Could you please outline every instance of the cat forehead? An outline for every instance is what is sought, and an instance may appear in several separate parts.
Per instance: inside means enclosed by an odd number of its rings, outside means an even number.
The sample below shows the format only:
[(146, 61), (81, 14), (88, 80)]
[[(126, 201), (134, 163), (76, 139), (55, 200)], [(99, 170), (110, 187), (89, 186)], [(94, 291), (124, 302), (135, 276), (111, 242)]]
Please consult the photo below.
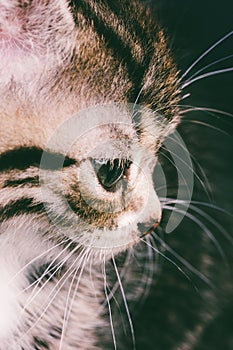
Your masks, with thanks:
[(107, 105), (100, 105), (87, 109), (83, 110), (68, 118), (53, 131), (46, 145), (48, 149), (54, 150), (60, 153), (67, 154), (79, 159), (92, 155), (94, 157), (107, 157), (112, 158), (120, 155), (124, 157), (128, 154), (133, 144), (137, 143), (138, 139), (135, 125), (133, 121), (131, 113), (127, 107), (128, 106), (113, 104)]
[(0, 147), (3, 151), (7, 148), (26, 146), (30, 147), (36, 145), (37, 147), (44, 148), (57, 152), (68, 155), (77, 159), (81, 159), (91, 154), (97, 158), (103, 158), (107, 157), (111, 158), (118, 157), (126, 158), (136, 152), (136, 145), (140, 144), (153, 150), (156, 141), (160, 139), (162, 134), (160, 118), (151, 111), (143, 109), (141, 110), (130, 104), (120, 104), (113, 103), (109, 104), (99, 105), (81, 110), (74, 114), (70, 115), (66, 113), (51, 111), (48, 113), (36, 113), (36, 111), (27, 114), (25, 110), (8, 110), (7, 115), (0, 118), (0, 137), (2, 134)]

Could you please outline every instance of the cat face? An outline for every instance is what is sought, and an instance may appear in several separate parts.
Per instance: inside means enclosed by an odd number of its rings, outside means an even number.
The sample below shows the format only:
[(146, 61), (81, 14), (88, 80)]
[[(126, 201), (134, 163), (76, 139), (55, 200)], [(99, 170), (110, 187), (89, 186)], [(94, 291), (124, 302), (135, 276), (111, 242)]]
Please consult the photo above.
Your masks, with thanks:
[[(95, 278), (99, 292), (103, 290), (102, 278), (106, 279), (105, 262), (116, 254), (132, 247), (157, 226), (161, 219), (161, 207), (154, 186), (153, 176), (157, 158), (156, 154), (165, 137), (174, 130), (179, 120), (179, 89), (178, 72), (169, 52), (163, 32), (139, 1), (77, 1), (55, 0), (7, 1), (0, 0), (0, 215), (1, 242), (3, 261), (0, 266), (6, 273), (3, 303), (9, 306), (8, 319), (0, 337), (14, 349), (20, 347), (26, 349), (39, 347), (56, 348), (59, 340), (59, 347), (89, 349), (96, 348), (95, 328), (101, 328), (99, 302), (89, 292), (92, 276), (92, 266), (96, 271)], [(8, 281), (11, 289), (11, 280), (17, 290), (12, 297), (8, 291)], [(109, 300), (106, 280), (104, 287), (108, 304)], [(57, 338), (53, 338), (54, 327), (59, 330)], [(9, 258), (5, 260), (5, 251), (9, 251)], [(67, 305), (72, 294), (71, 306)], [(77, 292), (80, 286), (82, 298)]]
[(69, 119), (58, 128), (51, 137), (47, 146), (50, 151), (68, 155), (73, 161), (71, 166), (63, 166), (65, 158), (55, 160), (54, 168), (59, 170), (53, 172), (49, 170), (54, 159), (50, 152), (46, 153), (42, 156), (40, 177), (42, 192), (42, 199), (46, 206), (46, 210), (52, 221), (61, 233), (76, 242), (96, 250), (102, 250), (112, 252), (118, 252), (131, 246), (158, 224), (161, 217), (161, 207), (154, 188), (153, 179), (153, 172), (156, 161), (153, 147), (143, 144), (143, 137), (140, 141), (137, 131), (139, 126), (135, 116), (141, 112), (142, 124), (147, 122), (148, 127), (144, 129), (144, 134), (148, 133), (147, 140), (151, 137), (151, 146), (158, 142), (159, 124), (151, 125), (153, 120), (153, 113), (147, 110), (133, 111), (131, 106), (112, 104), (111, 105), (97, 106), (81, 112)]
[[(0, 47), (2, 80), (0, 86), (2, 98), (0, 128), (1, 143), (0, 150), (7, 159), (14, 153), (24, 162), (23, 157), (30, 159), (23, 173), (17, 169), (8, 175), (7, 182), (38, 177), (36, 188), (26, 189), (26, 179), (24, 186), (24, 196), (32, 196), (35, 204), (43, 204), (44, 209), (38, 212), (47, 218), (51, 225), (48, 230), (54, 230), (57, 238), (68, 237), (78, 244), (97, 250), (120, 251), (131, 246), (158, 224), (161, 218), (161, 207), (153, 185), (153, 172), (156, 161), (156, 153), (165, 136), (173, 131), (178, 121), (176, 104), (178, 97), (177, 71), (170, 57), (162, 31), (157, 27), (153, 36), (150, 32), (151, 27), (137, 17), (138, 4), (134, 3), (135, 21), (141, 29), (143, 34), (130, 22), (124, 27), (109, 5), (105, 4), (106, 8), (96, 7), (91, 1), (88, 6), (73, 2), (71, 6), (65, 0), (41, 1), (34, 0), (27, 2), (13, 1), (9, 4), (1, 0), (0, 26), (1, 30)], [(108, 16), (102, 16), (107, 10), (113, 21), (108, 22)], [(63, 161), (51, 168), (50, 162)], [(111, 30), (105, 31), (105, 26), (112, 26)], [(145, 37), (154, 39), (148, 41), (145, 46)], [(117, 44), (113, 39), (118, 35)], [(29, 205), (25, 210), (30, 211)]]

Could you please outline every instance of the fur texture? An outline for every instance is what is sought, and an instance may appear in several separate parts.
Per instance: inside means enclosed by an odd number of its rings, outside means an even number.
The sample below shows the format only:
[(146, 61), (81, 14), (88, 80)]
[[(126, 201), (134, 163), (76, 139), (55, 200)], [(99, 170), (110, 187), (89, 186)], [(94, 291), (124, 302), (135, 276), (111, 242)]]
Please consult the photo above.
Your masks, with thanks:
[[(165, 136), (173, 131), (179, 120), (179, 112), (176, 106), (179, 99), (178, 74), (169, 52), (163, 32), (150, 18), (150, 13), (135, 1), (76, 1), (69, 4), (64, 0), (0, 1), (0, 81), (1, 104), (0, 133), (0, 211), (1, 287), (0, 350), (62, 349), (66, 350), (77, 349), (88, 350), (100, 348), (97, 335), (107, 324), (103, 317), (104, 289), (108, 301), (105, 262), (138, 242), (141, 235), (157, 225), (161, 217), (161, 208), (153, 187), (152, 176), (156, 159), (155, 155)], [(136, 104), (140, 104), (140, 109), (135, 109)]]
[[(199, 66), (202, 56), (183, 75), (179, 74), (170, 52), (165, 35), (154, 14), (139, 1), (75, 0), (0, 0), (0, 350), (95, 350), (99, 349), (206, 350), (232, 349), (232, 270), (224, 264), (226, 259), (231, 265), (232, 239), (226, 229), (232, 226), (228, 214), (218, 207), (218, 197), (230, 198), (231, 181), (219, 177), (224, 159), (229, 161), (230, 152), (225, 135), (219, 139), (218, 128), (223, 131), (224, 112), (220, 111), (219, 125), (213, 122), (213, 112), (218, 113), (216, 109), (202, 109), (211, 116), (203, 121), (203, 114), (197, 115), (190, 128), (186, 126), (192, 122), (189, 111), (194, 112), (192, 99), (188, 93), (198, 91), (198, 96), (214, 89), (209, 82), (201, 91), (192, 83), (199, 80), (217, 64), (225, 64), (230, 56)], [(206, 190), (200, 167), (195, 168), (184, 143), (176, 130), (177, 126), (210, 178), (216, 177), (214, 192), (216, 203), (209, 204), (204, 194)], [(156, 277), (149, 298), (139, 314), (141, 296), (146, 296), (154, 273)], [(203, 123), (216, 132), (210, 138), (197, 127)], [(213, 37), (210, 55), (219, 46)], [(230, 33), (220, 40), (221, 45), (232, 37)], [(198, 23), (198, 37), (202, 37), (201, 23)], [(218, 90), (218, 98), (227, 96)], [(130, 315), (131, 308), (135, 317), (133, 322)], [(216, 17), (212, 27), (220, 20)], [(177, 31), (177, 14), (174, 23)], [(164, 18), (171, 18), (167, 12)]]

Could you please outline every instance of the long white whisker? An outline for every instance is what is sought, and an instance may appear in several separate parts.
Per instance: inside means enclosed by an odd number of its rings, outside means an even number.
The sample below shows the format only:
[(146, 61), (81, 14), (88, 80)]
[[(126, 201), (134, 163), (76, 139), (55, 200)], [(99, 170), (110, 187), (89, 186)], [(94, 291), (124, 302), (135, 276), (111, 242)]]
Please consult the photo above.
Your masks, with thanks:
[(116, 337), (115, 334), (113, 321), (112, 316), (112, 312), (110, 302), (109, 296), (107, 290), (107, 282), (106, 269), (105, 267), (106, 263), (105, 259), (105, 255), (104, 253), (103, 266), (102, 271), (104, 283), (104, 290), (108, 307), (109, 312), (110, 324), (112, 336), (113, 339), (114, 349), (115, 350), (117, 349)]
[[(192, 112), (199, 111), (206, 112), (210, 112), (220, 114), (233, 118), (233, 114), (225, 111), (213, 108), (210, 108), (202, 106), (198, 106), (184, 105), (180, 105), (180, 107), (186, 107), (186, 109), (181, 111), (180, 114), (186, 114)], [(209, 114), (212, 115), (212, 116), (217, 118), (218, 117), (214, 115), (216, 114)]]
[[(158, 259), (159, 255), (157, 254), (153, 254), (153, 251), (150, 245), (147, 245), (148, 257), (149, 266), (148, 273), (146, 282), (146, 286), (143, 295), (143, 300), (145, 300), (149, 293), (150, 288), (153, 280), (154, 272), (154, 263), (155, 265), (154, 257), (156, 257), (156, 261), (158, 266)], [(150, 234), (150, 236), (146, 236), (147, 243), (150, 240), (151, 236)]]
[(225, 61), (233, 57), (233, 54), (227, 56), (214, 61), (214, 62), (211, 63), (205, 66), (197, 71), (192, 75), (191, 76), (186, 82), (189, 82), (191, 80), (200, 73), (209, 68), (212, 66), (216, 65), (221, 62)]
[(121, 280), (116, 264), (113, 252), (112, 253), (112, 259), (114, 267), (119, 283), (120, 288), (124, 303), (125, 307), (125, 308), (129, 322), (130, 327), (131, 331), (133, 345), (133, 349), (136, 350), (136, 345), (135, 340), (134, 329), (132, 321), (129, 310), (128, 305), (126, 298), (126, 297)]
[(195, 124), (203, 126), (208, 127), (208, 129), (211, 129), (223, 134), (227, 136), (229, 136), (231, 135), (227, 132), (223, 130), (208, 123), (195, 120), (191, 119), (187, 120), (183, 120), (182, 123), (183, 124), (188, 123)]
[[(69, 268), (58, 282), (53, 288), (50, 292), (47, 297), (47, 300), (50, 300), (49, 302), (39, 317), (36, 321), (28, 330), (25, 334), (29, 334), (28, 333), (40, 320), (46, 312), (49, 307), (52, 303), (54, 299), (63, 286), (69, 278), (75, 271), (77, 268), (77, 266), (76, 265), (74, 269), (73, 267), (77, 262), (79, 258), (80, 260), (80, 256), (78, 256), (74, 261), (69, 267)], [(29, 303), (28, 304), (27, 302), (23, 309), (24, 311), (29, 304)], [(57, 285), (59, 285), (59, 288), (55, 292)], [(53, 293), (55, 293), (54, 294), (51, 299), (50, 299), (50, 297)], [(83, 251), (79, 254), (83, 253), (84, 250), (85, 252), (85, 248), (83, 248)], [(73, 250), (73, 251), (74, 252), (76, 249)], [(35, 293), (38, 294), (39, 292)], [(33, 300), (35, 297), (34, 295)], [(71, 274), (70, 272), (71, 270)]]
[[(198, 181), (199, 181), (207, 195), (208, 196), (209, 194), (204, 182), (203, 181), (197, 173), (197, 172), (194, 171), (193, 167), (192, 167), (173, 151), (169, 150), (170, 154), (176, 156), (180, 161), (182, 163), (192, 172)], [(183, 180), (190, 197), (191, 199), (191, 195), (190, 191), (186, 178), (179, 168), (177, 167), (176, 166), (175, 162), (170, 159), (165, 153), (160, 151), (161, 154), (175, 167), (177, 171), (180, 175)], [(165, 148), (162, 145), (161, 149)]]
[[(62, 346), (66, 329), (74, 300), (77, 294), (77, 292), (80, 282), (88, 257), (89, 251), (90, 253), (90, 248), (88, 248), (81, 258), (80, 261), (80, 263), (75, 272), (71, 282), (70, 285), (67, 296), (64, 315), (63, 317), (62, 332), (60, 343), (59, 350), (62, 350)], [(69, 304), (70, 296), (74, 282), (76, 278), (77, 274), (81, 264), (82, 264), (82, 266), (80, 272), (71, 301), (69, 306)]]
[[(31, 288), (31, 287), (35, 286), (32, 292), (33, 295), (33, 292), (46, 275), (47, 273), (51, 271), (50, 268), (53, 267), (52, 271), (53, 270), (57, 267), (59, 267), (53, 272), (52, 277), (63, 265), (62, 261), (60, 261), (56, 264), (54, 266), (54, 264), (57, 260), (69, 247), (73, 242), (70, 242), (67, 246), (62, 249), (58, 254), (50, 263), (46, 269), (40, 277), (39, 277), (32, 283), (27, 287), (22, 290), (22, 292), (24, 292)], [(71, 253), (70, 257), (72, 255)]]
[[(24, 334), (22, 337), (22, 338), (30, 333), (33, 328), (35, 328), (38, 323), (42, 318), (46, 312), (49, 307), (52, 303), (54, 299), (62, 287), (73, 273), (76, 271), (76, 267), (72, 269), (71, 266), (68, 271), (69, 273), (68, 277), (67, 275), (63, 283), (59, 286), (58, 290), (54, 293), (54, 295), (47, 305), (43, 311), (37, 319), (29, 328)], [(51, 292), (49, 294), (47, 298), (48, 300), (52, 292), (56, 289), (56, 285)], [(60, 280), (58, 283), (59, 284)]]
[[(39, 288), (35, 294), (34, 292), (42, 279), (40, 276), (36, 282), (35, 280), (36, 284), (31, 293), (29, 297), (27, 302), (24, 307), (23, 310), (27, 307), (45, 287), (53, 277), (56, 273), (68, 260), (74, 253), (74, 252), (80, 248), (80, 246), (76, 246), (69, 254), (67, 254), (65, 258), (60, 262), (59, 262), (55, 265), (56, 269), (53, 272), (45, 282), (40, 289)], [(24, 289), (24, 291), (30, 288), (31, 286), (30, 284), (30, 286)]]
[[(195, 206), (192, 201), (190, 205), (189, 203), (189, 208), (194, 211), (201, 215), (202, 217), (206, 219), (214, 226), (219, 230), (219, 232), (223, 234), (226, 239), (228, 239), (233, 245), (233, 239), (224, 228), (214, 219), (209, 215), (202, 210)], [(186, 201), (179, 200), (175, 199), (168, 199), (168, 200), (164, 202), (169, 205), (170, 204), (176, 204), (178, 203), (182, 205), (186, 206)], [(162, 199), (161, 201), (163, 201)]]
[[(174, 155), (193, 173), (196, 178), (200, 183), (209, 198), (209, 193), (207, 189), (205, 184), (198, 174), (198, 173), (194, 171), (193, 167), (191, 166), (175, 153), (173, 152), (169, 149), (170, 154)], [(186, 152), (188, 152), (187, 151), (184, 145), (180, 144), (175, 138), (171, 138), (169, 135), (167, 138), (172, 140), (174, 142)], [(187, 183), (183, 175), (180, 171), (179, 169), (176, 170), (179, 172), (185, 183), (187, 186)], [(196, 160), (192, 155), (189, 156), (198, 164), (200, 169), (202, 170), (199, 164)], [(171, 163), (175, 166), (175, 163), (171, 161), (168, 157), (166, 157), (169, 161)], [(163, 145), (161, 148), (162, 149), (166, 149)], [(208, 181), (206, 181), (207, 183), (208, 185)], [(189, 195), (190, 197), (190, 193), (189, 191)], [(205, 180), (207, 180), (206, 177)], [(202, 173), (203, 175), (203, 170)]]
[[(179, 272), (181, 272), (185, 277), (189, 281), (192, 283), (191, 279), (183, 270), (180, 266), (171, 259), (164, 254), (159, 250), (153, 246), (146, 240), (145, 240), (142, 238), (140, 238), (141, 241), (145, 243), (145, 244), (150, 246), (152, 249), (153, 250), (167, 261), (177, 268)], [(197, 269), (195, 273), (195, 268), (191, 265), (192, 266), (192, 270), (191, 271), (193, 272), (203, 280), (209, 285), (210, 285), (210, 283), (208, 279), (204, 276), (203, 277)], [(188, 267), (186, 264), (186, 263), (189, 264), (186, 260), (181, 257), (181, 259), (183, 259), (185, 263), (185, 266)], [(182, 262), (179, 258), (177, 259), (181, 262)], [(164, 242), (163, 246), (165, 244)]]
[(185, 259), (177, 253), (157, 235), (155, 231), (154, 232), (153, 230), (152, 235), (159, 243), (163, 245), (165, 249), (169, 252), (179, 261), (185, 266), (193, 273), (206, 283), (213, 288), (213, 285), (208, 278), (199, 271)]
[[(128, 268), (131, 257), (131, 252), (132, 251), (128, 250), (126, 260), (125, 260), (123, 269), (121, 269), (120, 274), (120, 275), (121, 280), (126, 272), (127, 268)], [(111, 300), (112, 296), (113, 298), (116, 292), (119, 287), (119, 283), (118, 279), (112, 288), (110, 292), (111, 296), (109, 296), (109, 300)]]
[(222, 69), (206, 73), (194, 78), (193, 79), (188, 81), (181, 86), (181, 88), (182, 90), (188, 86), (199, 80), (215, 75), (217, 75), (233, 71), (233, 67), (229, 67), (229, 68)]
[[(196, 204), (201, 206), (205, 206), (219, 211), (224, 213), (225, 214), (230, 216), (233, 217), (233, 214), (218, 206), (214, 204), (205, 202), (198, 201), (192, 200), (192, 204)], [(166, 202), (167, 200), (172, 201), (176, 200), (178, 199), (171, 198), (167, 198), (161, 197), (160, 200)], [(181, 200), (181, 202), (185, 202), (187, 200)]]
[(184, 73), (179, 80), (182, 81), (187, 74), (199, 63), (202, 59), (216, 47), (219, 45), (228, 38), (232, 35), (233, 35), (233, 31), (232, 31), (228, 33), (216, 42), (202, 54), (196, 59)]
[(79, 268), (82, 263), (82, 266), (80, 272), (75, 288), (73, 295), (73, 297), (70, 304), (69, 309), (69, 313), (67, 315), (67, 319), (68, 319), (71, 312), (72, 306), (75, 298), (77, 294), (83, 272), (86, 266), (87, 260), (90, 258), (91, 254), (91, 247), (88, 247), (86, 251), (83, 255), (83, 256), (80, 261)]
[[(62, 345), (64, 340), (64, 338), (66, 327), (66, 323), (67, 311), (69, 304), (70, 296), (73, 286), (74, 282), (78, 272), (78, 268), (76, 268), (71, 281), (70, 284), (69, 289), (67, 295), (66, 302), (64, 310), (64, 314), (63, 318), (62, 329), (60, 342), (59, 349), (60, 350), (62, 349)], [(67, 317), (67, 321), (68, 323), (68, 319)]]
[(225, 255), (220, 245), (210, 230), (198, 219), (193, 215), (186, 211), (172, 206), (164, 205), (163, 208), (171, 211), (175, 210), (175, 212), (185, 215), (200, 227), (207, 235), (213, 243), (217, 249), (224, 260), (225, 260)]
[(42, 257), (46, 255), (50, 252), (66, 242), (66, 241), (70, 240), (68, 238), (51, 247), (31, 260), (19, 270), (17, 272), (11, 279), (9, 282), (9, 284), (13, 282), (14, 279), (28, 267), (34, 262), (41, 258)]

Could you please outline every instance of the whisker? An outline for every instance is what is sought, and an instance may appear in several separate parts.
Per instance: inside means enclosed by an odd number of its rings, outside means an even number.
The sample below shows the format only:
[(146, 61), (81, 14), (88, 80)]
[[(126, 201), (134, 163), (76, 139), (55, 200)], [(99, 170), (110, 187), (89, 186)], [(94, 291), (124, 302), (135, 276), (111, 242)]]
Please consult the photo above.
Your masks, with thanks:
[(46, 255), (53, 250), (61, 245), (62, 245), (68, 241), (69, 240), (68, 238), (49, 248), (45, 251), (39, 255), (32, 259), (25, 265), (19, 270), (17, 272), (11, 279), (9, 282), (9, 284), (12, 283), (15, 278), (20, 274), (28, 267), (34, 262), (41, 258), (42, 257)]
[(62, 350), (62, 344), (64, 339), (65, 331), (67, 327), (69, 318), (71, 313), (73, 303), (76, 296), (83, 272), (86, 265), (87, 259), (89, 258), (88, 254), (92, 251), (88, 248), (80, 260), (80, 265), (82, 264), (82, 265), (78, 279), (75, 287), (71, 301), (69, 306), (69, 301), (72, 288), (78, 272), (80, 266), (77, 268), (72, 279), (68, 292), (67, 297), (64, 314), (63, 319), (62, 330), (62, 334), (60, 342), (59, 350)]
[[(189, 271), (190, 271), (198, 277), (208, 285), (213, 288), (215, 287), (213, 285), (208, 278), (199, 271), (184, 258), (181, 256), (170, 247), (164, 240), (159, 237), (155, 231), (154, 230), (151, 234), (166, 250), (167, 251), (171, 253), (174, 257), (186, 267), (187, 267)], [(190, 277), (189, 280), (191, 281)]]
[[(171, 163), (180, 175), (181, 176), (183, 181), (184, 181), (185, 186), (187, 189), (189, 197), (191, 198), (191, 193), (185, 177), (181, 171), (181, 170), (177, 168), (175, 162), (170, 159), (163, 151), (160, 151), (160, 152), (163, 156), (165, 158)], [(184, 165), (188, 167), (188, 169), (193, 171), (194, 170), (190, 168), (192, 167), (189, 167), (183, 159), (177, 156), (181, 161)], [(175, 154), (175, 153), (170, 151), (174, 156)], [(161, 149), (165, 149), (166, 150), (162, 145)]]
[[(124, 263), (124, 267), (121, 269), (120, 274), (120, 278), (122, 279), (126, 272), (128, 268), (130, 262), (131, 256), (131, 251), (130, 249), (127, 251), (127, 255), (126, 259)], [(111, 300), (112, 296), (113, 298), (115, 294), (119, 287), (119, 281), (117, 280), (113, 286), (110, 292), (111, 296), (110, 295), (109, 300)]]
[(138, 94), (133, 105), (133, 111), (135, 108), (136, 104), (137, 104), (141, 94), (142, 94), (142, 92), (145, 86), (145, 84), (143, 84), (143, 85), (138, 93)]
[(182, 85), (181, 84), (181, 88), (182, 90), (188, 86), (199, 80), (210, 77), (211, 76), (217, 75), (233, 71), (233, 67), (229, 67), (229, 68), (222, 69), (206, 73), (192, 79), (188, 81)]
[[(211, 203), (205, 202), (200, 201), (192, 200), (192, 204), (196, 204), (202, 206), (206, 206), (206, 207), (214, 209), (224, 213), (225, 214), (230, 216), (233, 217), (233, 214), (222, 208), (216, 205)], [(177, 200), (179, 199), (169, 198), (170, 197), (166, 198), (162, 197), (160, 199), (163, 201), (171, 200), (172, 201)], [(184, 202), (187, 200), (180, 200), (178, 201)]]
[[(169, 148), (169, 152), (173, 155), (177, 157), (184, 165), (188, 167), (188, 168), (194, 175), (198, 181), (199, 181), (208, 197), (209, 197), (209, 193), (207, 189), (205, 184), (207, 183), (207, 185), (209, 184), (207, 179), (203, 170), (199, 164), (195, 157), (190, 154), (190, 158), (193, 159), (198, 166), (201, 171), (202, 171), (202, 175), (204, 175), (205, 181), (204, 183), (202, 179), (201, 179), (197, 172), (194, 171), (191, 161), (190, 160), (190, 164), (189, 164), (186, 162), (174, 152), (172, 152)], [(187, 152), (187, 148), (176, 139), (170, 136), (168, 136), (167, 139), (171, 139), (174, 142), (186, 152)], [(167, 149), (163, 146), (161, 146), (161, 149)], [(174, 162), (173, 165), (175, 166)], [(186, 180), (185, 183), (187, 184)], [(169, 159), (168, 157), (167, 159)]]
[[(56, 266), (56, 269), (54, 271), (45, 282), (41, 287), (36, 293), (34, 293), (39, 284), (42, 279), (42, 276), (40, 277), (33, 283), (29, 286), (24, 289), (23, 292), (30, 288), (35, 284), (36, 284), (33, 289), (24, 308), (26, 308), (36, 297), (45, 287), (53, 277), (60, 268), (66, 263), (76, 250), (80, 248), (80, 246), (76, 246), (73, 251), (69, 252), (66, 256), (62, 261), (57, 263), (54, 267), (55, 268)], [(45, 275), (45, 273), (43, 273), (43, 278)], [(65, 250), (67, 248), (64, 248), (64, 252)], [(53, 260), (56, 261), (56, 259)], [(50, 264), (51, 266), (51, 263)]]
[[(80, 260), (80, 256), (78, 256), (74, 261), (69, 267), (69, 268), (64, 274), (62, 277), (52, 289), (48, 295), (46, 300), (49, 300), (49, 302), (40, 315), (34, 323), (28, 330), (25, 334), (25, 335), (29, 333), (36, 325), (44, 315), (53, 301), (56, 296), (61, 289), (72, 274), (76, 271), (77, 267), (76, 265), (74, 269), (73, 267), (77, 262), (79, 258)], [(26, 303), (26, 305), (24, 305), (23, 311), (28, 307), (29, 303)], [(56, 288), (59, 284), (59, 287), (56, 292)], [(50, 296), (53, 294), (54, 292), (54, 294), (50, 300)], [(75, 248), (74, 248), (73, 252), (75, 251), (77, 247)], [(86, 250), (83, 248), (83, 250), (81, 253)], [(35, 297), (34, 295), (34, 297), (33, 300)]]
[(171, 211), (175, 210), (175, 212), (185, 215), (187, 217), (195, 223), (202, 229), (204, 233), (206, 233), (209, 238), (213, 243), (219, 252), (224, 261), (225, 261), (225, 255), (220, 245), (210, 230), (198, 219), (193, 215), (188, 212), (185, 211), (176, 207), (165, 205), (164, 204), (163, 208)]
[[(61, 350), (64, 339), (65, 332), (67, 323), (68, 322), (67, 311), (69, 305), (69, 301), (72, 288), (73, 288), (74, 282), (78, 272), (78, 267), (75, 271), (71, 281), (70, 284), (67, 295), (66, 302), (64, 309), (64, 313), (62, 327), (60, 342), (59, 346), (59, 350)], [(66, 323), (66, 319), (67, 317), (67, 321)], [(74, 293), (73, 294), (74, 296)]]
[(212, 45), (202, 54), (196, 59), (184, 73), (181, 77), (180, 80), (181, 82), (187, 74), (209, 53), (215, 48), (227, 39), (232, 35), (233, 35), (233, 30), (225, 35)]
[(188, 80), (185, 81), (188, 82), (191, 80), (200, 73), (209, 68), (212, 66), (216, 65), (221, 62), (225, 61), (233, 57), (233, 54), (226, 56), (217, 60), (216, 60), (213, 62), (205, 66), (197, 71), (192, 75), (191, 76)]
[[(187, 109), (183, 110), (182, 109), (180, 115), (184, 114), (188, 114), (187, 113), (199, 111), (206, 112), (210, 112), (220, 114), (233, 118), (233, 114), (225, 111), (213, 108), (211, 108), (200, 106), (182, 105), (179, 106), (182, 107), (187, 107)], [(209, 114), (216, 118), (218, 117), (214, 115), (216, 114)]]
[(180, 99), (181, 101), (186, 99), (190, 97), (191, 95), (190, 91), (189, 93), (184, 93), (186, 94), (182, 95)]
[[(153, 246), (148, 241), (143, 239), (144, 238), (140, 238), (140, 240), (151, 247), (153, 251), (154, 251), (162, 257), (167, 261), (177, 268), (178, 271), (183, 275), (184, 275), (187, 280), (193, 285), (193, 283), (190, 277), (184, 271), (180, 266), (171, 259), (168, 257), (158, 249)], [(197, 269), (196, 271), (198, 276), (203, 280), (209, 285), (210, 285), (210, 283), (207, 277), (203, 276), (199, 276), (200, 273)], [(181, 257), (184, 261), (184, 263), (190, 264), (186, 261), (186, 260)], [(196, 268), (192, 267), (192, 272), (194, 272), (196, 274), (194, 271), (196, 270), (194, 269)], [(187, 267), (189, 267), (185, 265), (187, 264), (184, 265)], [(180, 262), (182, 262), (181, 260)], [(152, 236), (152, 233), (151, 234)], [(179, 258), (178, 259), (179, 261)], [(196, 290), (196, 287), (195, 288)]]
[(191, 119), (187, 120), (183, 120), (182, 123), (183, 124), (187, 123), (191, 124), (195, 124), (207, 127), (210, 129), (212, 129), (223, 134), (224, 135), (229, 136), (231, 135), (227, 132), (223, 130), (208, 123), (195, 120)]
[[(62, 287), (72, 274), (76, 271), (76, 267), (72, 269), (71, 266), (68, 271), (69, 271), (69, 275), (67, 276), (66, 276), (65, 280), (61, 286), (60, 285), (58, 289), (52, 298), (48, 303), (47, 305), (40, 315), (36, 320), (28, 329), (24, 334), (22, 337), (22, 338), (29, 334), (33, 329), (34, 328), (35, 328), (38, 323), (42, 318), (48, 309), (49, 307), (52, 303), (54, 299)], [(56, 289), (56, 285), (51, 292), (49, 294), (46, 300), (48, 300), (52, 292)], [(60, 280), (58, 283), (59, 284)]]
[(136, 350), (136, 345), (135, 340), (134, 329), (128, 306), (125, 293), (123, 287), (121, 280), (116, 264), (113, 252), (112, 253), (112, 259), (113, 263), (117, 278), (118, 279), (120, 288), (124, 303), (125, 307), (125, 308), (129, 322), (131, 332), (133, 347), (134, 350)]
[[(170, 253), (184, 266), (191, 272), (196, 276), (206, 283), (209, 287), (214, 288), (214, 286), (210, 280), (209, 279), (209, 278), (204, 275), (199, 271), (183, 257), (172, 249), (163, 239), (159, 237), (155, 231), (154, 230), (151, 234), (154, 239), (161, 244), (164, 249)], [(172, 260), (160, 251), (154, 250), (157, 252), (164, 258), (175, 266), (192, 284), (195, 288), (197, 291), (197, 287), (193, 284), (193, 282), (189, 276), (183, 271), (183, 269)], [(154, 249), (153, 245), (151, 249)], [(161, 227), (160, 230), (162, 230)]]
[[(147, 297), (149, 293), (151, 285), (153, 280), (154, 272), (155, 272), (153, 266), (154, 268), (155, 263), (157, 263), (156, 265), (158, 265), (158, 260), (159, 256), (158, 254), (153, 254), (153, 251), (150, 245), (147, 245), (148, 256), (148, 260), (149, 264), (148, 264), (150, 268), (145, 271), (148, 271), (147, 277), (145, 285), (146, 285), (144, 291), (143, 295), (143, 299), (144, 301)], [(148, 242), (151, 238), (151, 235), (145, 237)], [(154, 257), (156, 258), (156, 262), (155, 262)], [(158, 249), (157, 246), (156, 248)]]
[(203, 168), (200, 163), (197, 159), (197, 158), (190, 154), (190, 156), (197, 169), (196, 174), (201, 174), (199, 175), (198, 175), (201, 180), (201, 182), (198, 180), (204, 191), (209, 201), (211, 200), (212, 196), (212, 188), (209, 179), (208, 179), (204, 169)]
[(99, 304), (98, 299), (99, 299), (97, 295), (95, 284), (92, 273), (93, 263), (94, 259), (93, 254), (90, 258), (90, 261), (89, 274), (92, 287), (93, 295), (94, 293), (95, 298)]
[[(214, 226), (218, 229), (220, 233), (222, 233), (225, 238), (229, 240), (233, 246), (233, 239), (224, 228), (222, 225), (221, 225), (214, 219), (209, 215), (202, 210), (197, 207), (193, 204), (192, 203), (194, 203), (193, 200), (190, 205), (189, 203), (189, 208), (194, 211), (201, 215), (202, 217), (206, 219)], [(174, 204), (178, 203), (185, 206), (186, 205), (185, 201), (173, 199), (168, 199), (170, 200), (164, 202), (167, 204)], [(162, 198), (161, 201), (163, 201)]]
[(109, 312), (110, 323), (112, 338), (113, 338), (114, 350), (118, 349), (117, 348), (116, 338), (114, 328), (113, 320), (112, 316), (112, 312), (110, 302), (109, 296), (107, 290), (107, 282), (106, 269), (105, 267), (106, 263), (105, 258), (106, 258), (104, 253), (103, 259), (104, 257), (103, 262), (102, 271), (104, 283), (104, 291), (106, 298), (107, 303)]
[[(193, 167), (190, 165), (180, 157), (174, 152), (169, 149), (170, 154), (174, 155), (178, 160), (179, 158), (180, 162), (184, 164), (188, 169), (189, 171), (193, 173), (196, 178), (200, 183), (202, 187), (209, 198), (209, 193), (207, 189), (205, 184), (196, 171), (194, 171)], [(160, 151), (160, 152), (174, 167), (180, 175), (181, 176), (186, 188), (188, 192), (188, 196), (191, 200), (191, 194), (189, 186), (186, 180), (186, 178), (181, 171), (176, 165), (165, 153)], [(167, 149), (163, 146), (161, 146), (161, 149)]]
[[(22, 290), (22, 292), (24, 292), (31, 288), (31, 287), (35, 286), (33, 291), (32, 290), (32, 294), (33, 292), (36, 288), (46, 275), (47, 273), (52, 271), (53, 270), (57, 267), (58, 267), (51, 276), (51, 277), (62, 267), (61, 262), (58, 262), (58, 263), (54, 265), (54, 264), (61, 255), (68, 249), (71, 244), (72, 246), (72, 242), (70, 242), (67, 246), (62, 249), (51, 262), (41, 276), (40, 276), (32, 283), (27, 287)], [(52, 269), (49, 268), (53, 267), (52, 268)], [(69, 255), (70, 256), (73, 254)]]

